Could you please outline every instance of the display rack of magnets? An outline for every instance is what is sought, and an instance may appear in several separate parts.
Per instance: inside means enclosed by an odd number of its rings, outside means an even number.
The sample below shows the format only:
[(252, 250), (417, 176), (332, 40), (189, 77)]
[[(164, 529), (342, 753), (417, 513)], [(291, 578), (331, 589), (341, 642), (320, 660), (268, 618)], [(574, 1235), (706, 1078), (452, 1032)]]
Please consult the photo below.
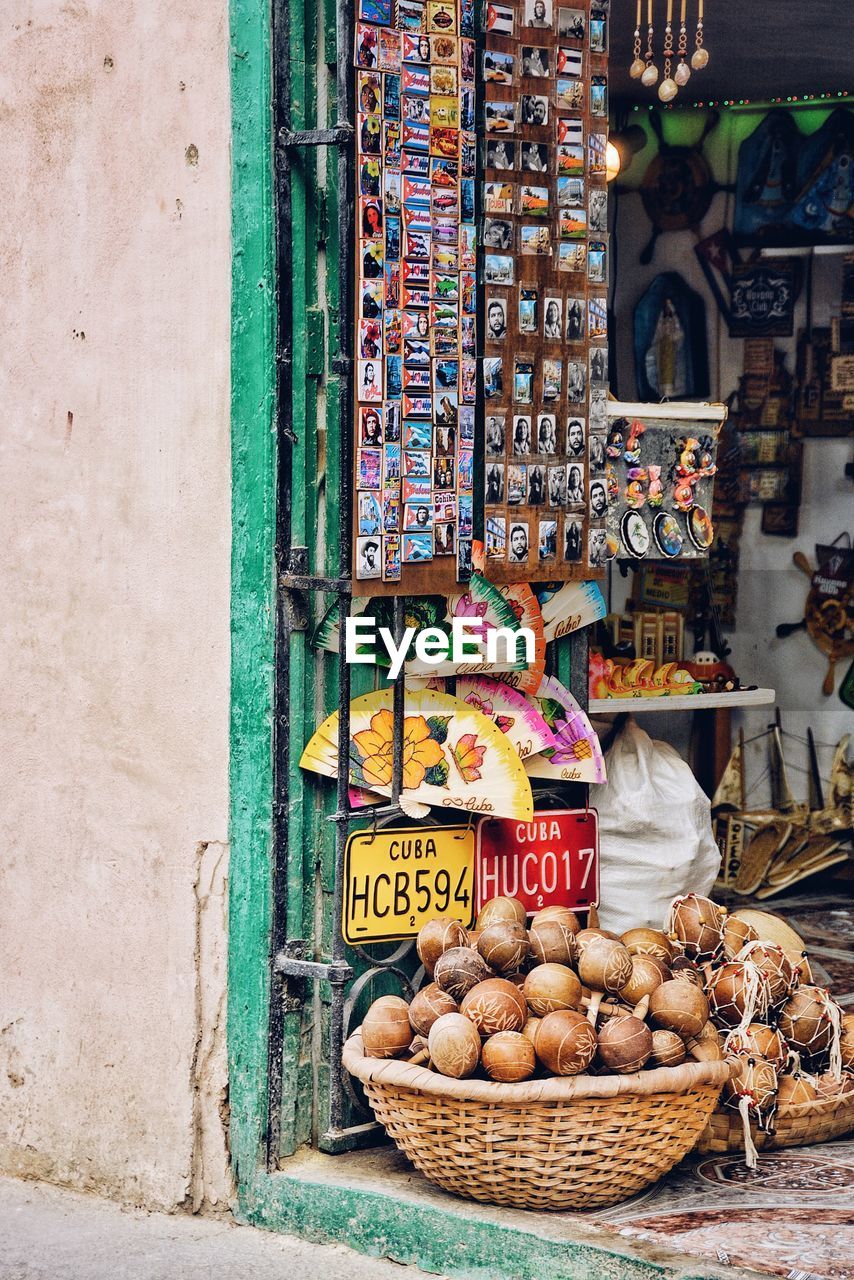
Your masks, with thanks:
[(481, 285), (483, 296), (484, 497), (486, 576), (497, 582), (533, 579), (569, 580), (601, 576), (608, 553), (604, 472), (608, 362), (607, 334), (608, 238), (606, 162), (608, 5), (592, 0), (565, 6), (554, 0), (508, 0), (484, 5), (479, 73), (483, 83), (483, 111), (479, 125), (481, 173)]
[(356, 315), (354, 577), (371, 595), (447, 591), (470, 578), (474, 513), (474, 452), (477, 369), (475, 14), (471, 0), (359, 0), (354, 53), (357, 105)]

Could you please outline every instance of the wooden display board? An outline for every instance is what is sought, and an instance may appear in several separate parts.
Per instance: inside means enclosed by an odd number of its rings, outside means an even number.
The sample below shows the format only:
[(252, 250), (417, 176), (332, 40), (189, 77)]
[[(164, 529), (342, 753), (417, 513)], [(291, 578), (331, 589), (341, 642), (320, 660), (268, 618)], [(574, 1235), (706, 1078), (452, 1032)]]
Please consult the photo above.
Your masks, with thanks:
[[(596, 577), (604, 562), (605, 513), (590, 513), (588, 448), (593, 437), (605, 437), (607, 389), (607, 199), (605, 165), (607, 133), (607, 5), (590, 0), (568, 8), (543, 0), (483, 6), (481, 39), (476, 40), (474, 0), (359, 1), (354, 55), (357, 99), (356, 320), (353, 575), (363, 595), (448, 593), (471, 575), (473, 535), (483, 529), (487, 577), (500, 583), (536, 578), (560, 581)], [(475, 468), (483, 468), (484, 507), (475, 511)]]
[(519, 0), (486, 6), (482, 68), (484, 92), (482, 263), (485, 439), (484, 476), (486, 576), (499, 583), (538, 578), (568, 580), (598, 576), (604, 563), (604, 512), (590, 512), (590, 436), (605, 439), (608, 366), (607, 339), (607, 21), (603, 6), (589, 2), (564, 7), (555, 0)]

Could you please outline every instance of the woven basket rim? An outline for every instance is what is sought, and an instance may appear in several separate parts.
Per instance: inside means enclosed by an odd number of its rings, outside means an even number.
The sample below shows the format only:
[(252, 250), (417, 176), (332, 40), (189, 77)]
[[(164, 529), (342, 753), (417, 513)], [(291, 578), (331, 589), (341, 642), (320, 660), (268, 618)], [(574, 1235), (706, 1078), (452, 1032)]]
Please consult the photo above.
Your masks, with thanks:
[(378, 1085), (403, 1088), (441, 1097), (497, 1104), (511, 1104), (572, 1101), (578, 1099), (611, 1099), (619, 1097), (684, 1093), (698, 1087), (708, 1086), (723, 1087), (734, 1068), (726, 1061), (684, 1063), (676, 1067), (661, 1067), (632, 1074), (597, 1076), (584, 1074), (511, 1084), (473, 1079), (453, 1079), (424, 1068), (392, 1059), (367, 1058), (364, 1053), (361, 1031), (358, 1027), (345, 1043), (342, 1055), (343, 1064), (350, 1073), (364, 1082), (370, 1081)]

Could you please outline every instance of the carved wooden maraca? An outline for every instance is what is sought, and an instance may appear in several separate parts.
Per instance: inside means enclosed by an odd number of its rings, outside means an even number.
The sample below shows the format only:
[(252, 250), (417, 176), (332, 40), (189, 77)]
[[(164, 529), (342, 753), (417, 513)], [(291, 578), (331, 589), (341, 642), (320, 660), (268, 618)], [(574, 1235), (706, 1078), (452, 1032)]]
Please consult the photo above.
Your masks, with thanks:
[(527, 1037), (517, 1031), (503, 1031), (491, 1036), (484, 1044), (482, 1050), (482, 1064), (487, 1073), (493, 1080), (504, 1083), (518, 1082), (529, 1078), (534, 1072), (536, 1065), (536, 1057), (533, 1045)]
[(478, 984), (467, 993), (460, 1006), (460, 1012), (471, 1020), (482, 1037), (489, 1037), (500, 1031), (520, 1031), (529, 1015), (525, 998), (515, 985), (501, 978), (490, 978)]
[(403, 1055), (409, 1048), (413, 1036), (409, 1018), (409, 1005), (400, 997), (389, 995), (375, 1000), (366, 1013), (362, 1023), (362, 1041), (366, 1057), (383, 1058), (394, 1058)]
[(421, 989), (413, 998), (409, 1006), (409, 1019), (414, 1031), (423, 1036), (427, 1036), (434, 1022), (444, 1014), (457, 1011), (457, 1005), (453, 998), (435, 983), (431, 983)]
[(633, 1007), (645, 996), (650, 996), (654, 990), (670, 977), (670, 972), (660, 960), (648, 954), (637, 954), (631, 956), (632, 971), (628, 981), (619, 991), (620, 998)]
[(459, 1013), (448, 1013), (439, 1018), (431, 1027), (428, 1039), (429, 1054), (434, 1068), (442, 1074), (455, 1078), (463, 1078), (471, 1075), (476, 1069), (480, 1060), (481, 1040), (476, 1028), (471, 1020)]
[(817, 1099), (824, 1100), (845, 1096), (854, 1091), (854, 1078), (845, 1072), (841, 1078), (837, 1078), (832, 1071), (827, 1071), (814, 1078)]
[(524, 905), (519, 899), (505, 896), (497, 896), (487, 901), (482, 908), (477, 918), (476, 931), (481, 932), (491, 925), (498, 922), (515, 922), (525, 927), (527, 920), (527, 913)]
[(416, 941), (416, 951), (429, 976), (433, 976), (436, 963), (440, 955), (452, 948), (466, 947), (468, 943), (467, 931), (455, 919), (437, 918), (426, 923), (419, 932)]
[(841, 1065), (845, 1071), (854, 1071), (854, 1014), (844, 1014), (841, 1021), (840, 1044)]
[(669, 968), (674, 956), (674, 949), (673, 944), (666, 934), (662, 931), (644, 927), (639, 927), (627, 931), (622, 935), (621, 940), (631, 955), (649, 955), (657, 959)]
[(750, 959), (726, 963), (714, 972), (707, 985), (707, 994), (712, 1017), (717, 1025), (730, 1028), (745, 1027), (755, 1021), (762, 1021), (767, 1015), (770, 1005), (770, 985), (764, 972)]
[(640, 1018), (630, 1015), (625, 1017), (616, 1017), (607, 1022), (598, 1032), (598, 1055), (603, 1064), (611, 1070), (620, 1074), (635, 1072), (641, 1070), (651, 1056), (653, 1049), (653, 1032)]
[(657, 1027), (675, 1032), (687, 1041), (699, 1036), (709, 1018), (709, 1003), (703, 991), (687, 983), (669, 979), (651, 993), (649, 1009), (651, 1019)]
[(566, 966), (551, 963), (535, 967), (526, 977), (523, 989), (523, 994), (532, 1013), (542, 1016), (558, 1010), (577, 1009), (581, 1001), (582, 993), (581, 983), (577, 975)]
[(632, 976), (632, 957), (621, 942), (612, 938), (596, 936), (591, 938), (579, 952), (578, 972), (582, 982), (591, 990), (588, 1017), (591, 1025), (595, 1026), (601, 1000), (605, 993), (616, 995)]
[(576, 939), (577, 930), (572, 929), (566, 921), (555, 914), (554, 916), (532, 921), (529, 931), (530, 951), (533, 963), (538, 964), (555, 963), (568, 966), (576, 961), (578, 954)]
[(652, 1042), (651, 1059), (658, 1066), (672, 1067), (681, 1064), (687, 1056), (687, 1051), (683, 1039), (676, 1033), (670, 1030), (658, 1029), (652, 1032)]
[(499, 973), (508, 973), (519, 970), (529, 954), (528, 934), (524, 926), (516, 921), (501, 920), (490, 924), (480, 933), (477, 942), (477, 951), (490, 968)]
[(454, 947), (443, 952), (437, 959), (434, 970), (434, 981), (459, 1003), (475, 985), (493, 976), (492, 972), (479, 954), (469, 947)]
[(575, 1075), (587, 1069), (596, 1054), (597, 1040), (595, 1031), (583, 1015), (572, 1010), (558, 1010), (544, 1017), (537, 1033), (536, 1055), (553, 1074), (564, 1076)]
[(561, 906), (553, 905), (541, 909), (533, 915), (530, 924), (532, 928), (547, 921), (556, 920), (576, 934), (580, 931), (581, 925), (577, 915), (571, 909)]

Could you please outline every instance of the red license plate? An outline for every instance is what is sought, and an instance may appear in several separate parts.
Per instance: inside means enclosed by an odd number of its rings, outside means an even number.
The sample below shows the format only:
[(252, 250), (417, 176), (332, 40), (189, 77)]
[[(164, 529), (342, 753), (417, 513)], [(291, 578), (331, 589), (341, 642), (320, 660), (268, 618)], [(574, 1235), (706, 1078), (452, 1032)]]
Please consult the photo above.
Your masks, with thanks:
[(598, 813), (593, 808), (585, 810), (567, 810), (538, 813), (530, 823), (504, 819), (480, 819), (477, 832), (476, 873), (476, 908), (478, 912), (486, 901), (495, 896), (511, 896), (521, 900), (530, 914), (552, 904), (585, 910), (599, 901)]

